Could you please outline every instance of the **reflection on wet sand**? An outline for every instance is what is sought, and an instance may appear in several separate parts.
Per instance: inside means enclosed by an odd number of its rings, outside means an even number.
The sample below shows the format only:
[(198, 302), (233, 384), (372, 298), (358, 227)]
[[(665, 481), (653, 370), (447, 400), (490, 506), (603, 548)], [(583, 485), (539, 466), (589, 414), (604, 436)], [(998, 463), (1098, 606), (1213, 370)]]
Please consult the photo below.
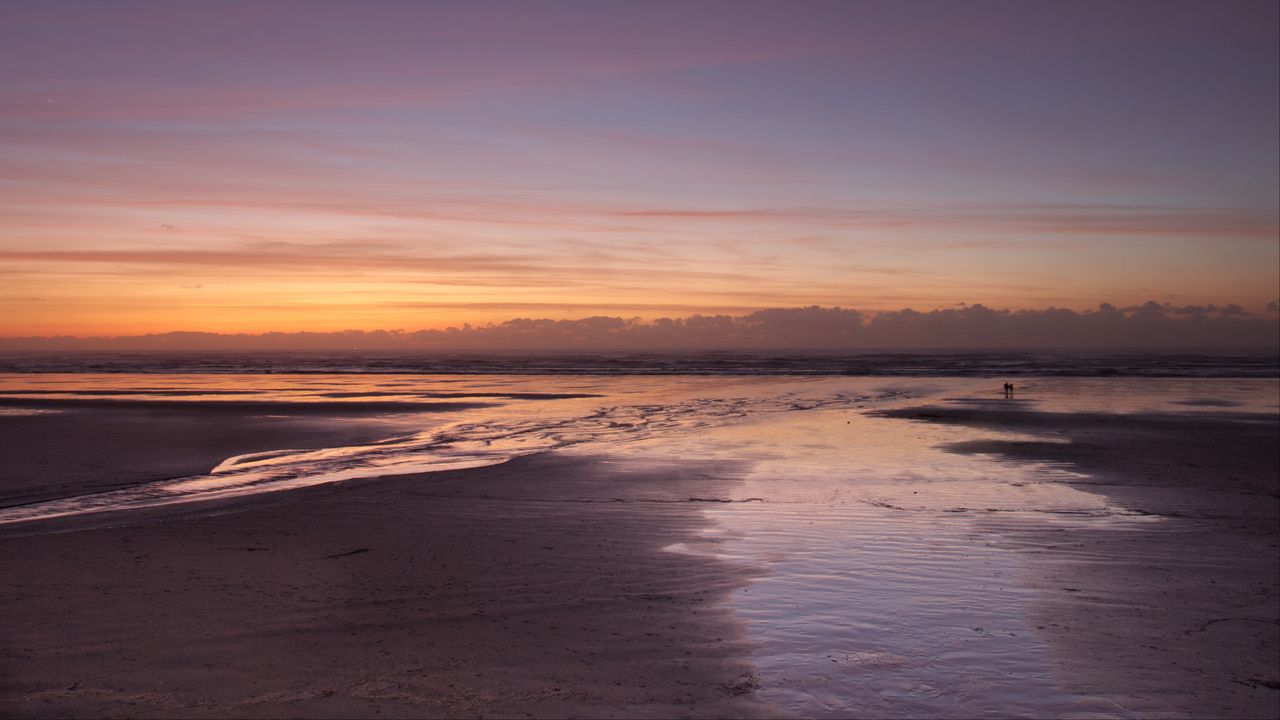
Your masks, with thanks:
[(1009, 467), (984, 458), (955, 455), (938, 447), (956, 439), (993, 435), (964, 429), (891, 422), (859, 412), (825, 410), (713, 431), (696, 439), (698, 456), (729, 457), (770, 447), (730, 498), (760, 498), (764, 502), (734, 503), (706, 509), (717, 522), (702, 541), (673, 548), (767, 567), (766, 572), (733, 596), (733, 603), (750, 627), (763, 698), (803, 717), (942, 717), (1061, 716), (1080, 712), (1105, 717), (1129, 717), (1124, 709), (1102, 698), (1082, 697), (1056, 686), (1046, 645), (1024, 619), (1035, 592), (1025, 584), (1023, 557), (975, 519), (998, 516), (1007, 524), (1152, 522), (1059, 482), (1073, 473), (1051, 465)]
[[(980, 379), (764, 378), (420, 378), (213, 378), (183, 377), (120, 380), (109, 397), (145, 402), (174, 393), (215, 402), (228, 396), (283, 405), (438, 402), (441, 397), (481, 399), (485, 406), (367, 417), (359, 421), (385, 423), (381, 439), (320, 448), (259, 450), (226, 458), (208, 473), (0, 510), (0, 523), (18, 532), (70, 514), (107, 527), (141, 508), (237, 499), (247, 508), (255, 495), (371, 477), (404, 476), (398, 492), (521, 502), (521, 513), (596, 513), (608, 507), (672, 504), (683, 518), (695, 507), (710, 522), (665, 544), (667, 553), (742, 570), (754, 578), (726, 596), (752, 647), (755, 678), (733, 686), (783, 711), (810, 717), (1143, 716), (1175, 713), (1243, 715), (1275, 706), (1276, 595), (1273, 446), (1280, 400), (1274, 380), (1020, 380), (1015, 398), (1003, 398), (998, 382)], [(91, 401), (84, 378), (50, 379), (30, 394)], [(504, 480), (504, 496), (448, 471), (483, 467)], [(515, 476), (540, 457), (578, 474)], [(1171, 458), (1204, 470), (1173, 475), (1161, 463)], [(1235, 438), (1234, 459), (1214, 450), (1216, 438)], [(1206, 571), (1197, 557), (1232, 566), (1227, 576)], [(655, 493), (648, 484), (674, 473), (681, 483)], [(1180, 672), (1194, 652), (1204, 659), (1194, 677)], [(1134, 612), (1167, 619), (1170, 627), (1134, 618)], [(1161, 591), (1180, 604), (1161, 606)], [(496, 467), (515, 458), (510, 474)]]
[(961, 717), (1040, 716), (1139, 717), (1171, 714), (1249, 717), (1276, 711), (1278, 624), (1275, 543), (1277, 461), (1276, 383), (1050, 381), (1013, 402), (957, 392), (866, 414), (824, 410), (707, 433), (681, 452), (709, 457), (757, 455), (757, 463), (731, 499), (761, 499), (707, 509), (718, 522), (702, 541), (672, 549), (765, 564), (769, 570), (732, 598), (756, 642), (762, 697), (805, 717)]
[[(684, 435), (755, 414), (785, 412), (886, 400), (901, 395), (890, 390), (857, 395), (827, 388), (815, 391), (803, 382), (783, 393), (761, 392), (764, 381), (743, 381), (743, 395), (719, 397), (705, 395), (715, 386), (722, 390), (727, 384), (698, 380), (627, 382), (615, 392), (523, 392), (493, 389), (454, 394), (507, 399), (507, 403), (461, 404), (415, 403), (385, 398), (430, 394), (423, 386), (391, 389), (374, 379), (357, 400), (327, 401), (316, 397), (333, 395), (312, 378), (305, 387), (265, 388), (257, 391), (270, 399), (241, 400), (237, 405), (243, 413), (311, 411), (318, 406), (331, 415), (346, 406), (356, 415), (395, 409), (403, 431), (407, 423), (436, 426), (430, 430), (387, 438), (376, 443), (301, 451), (284, 449), (230, 457), (205, 474), (0, 510), (0, 524), (231, 498), (373, 476), (451, 470), (491, 465), (524, 455), (587, 444), (596, 449), (655, 437)], [(63, 400), (39, 399), (48, 406), (76, 408), (90, 402), (109, 409), (119, 402), (70, 397)], [(129, 408), (168, 407), (173, 401), (146, 396), (153, 390), (139, 391), (140, 397), (131, 398)], [(415, 406), (419, 414), (450, 412), (447, 425), (414, 415)], [(611, 383), (597, 378), (592, 386), (602, 391)], [(210, 405), (224, 405), (224, 400), (205, 400)]]

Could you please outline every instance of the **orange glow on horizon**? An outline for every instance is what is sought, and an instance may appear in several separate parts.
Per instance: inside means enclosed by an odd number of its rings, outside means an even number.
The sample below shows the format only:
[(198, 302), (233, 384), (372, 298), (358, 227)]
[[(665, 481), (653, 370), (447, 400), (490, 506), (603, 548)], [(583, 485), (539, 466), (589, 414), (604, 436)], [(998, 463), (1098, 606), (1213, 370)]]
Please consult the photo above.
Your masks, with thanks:
[(819, 305), (875, 312), (982, 305), (1018, 310), (1142, 305), (1241, 307), (1260, 318), (1280, 299), (1280, 195), (1274, 8), (1181, 7), (1156, 34), (1118, 8), (1099, 6), (1064, 12), (1031, 4), (994, 13), (940, 4), (926, 14), (891, 3), (832, 3), (803, 13), (783, 4), (726, 7), (592, 4), (496, 14), (468, 4), (372, 3), (360, 9), (360, 33), (350, 34), (350, 8), (322, 5), (301, 13), (287, 4), (141, 6), (114, 3), (79, 12), (33, 4), (13, 9), (0, 29), (0, 174), (0, 337), (67, 335), (115, 336), (180, 331), (235, 333), (446, 328), (527, 318), (680, 317)]

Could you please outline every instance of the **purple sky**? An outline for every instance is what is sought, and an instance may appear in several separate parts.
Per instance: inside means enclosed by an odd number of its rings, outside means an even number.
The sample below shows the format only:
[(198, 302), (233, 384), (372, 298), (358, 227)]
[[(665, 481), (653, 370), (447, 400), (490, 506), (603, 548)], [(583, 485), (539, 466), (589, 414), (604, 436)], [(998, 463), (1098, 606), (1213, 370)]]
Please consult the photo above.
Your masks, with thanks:
[(600, 314), (647, 318), (817, 304), (877, 311), (947, 308), (966, 301), (1013, 309), (1169, 303), (1173, 306), (1238, 304), (1260, 318), (1280, 294), (1279, 21), (1275, 2), (595, 2), (11, 3), (0, 10), (0, 215), (0, 335), (428, 328), (521, 317), (577, 318)]

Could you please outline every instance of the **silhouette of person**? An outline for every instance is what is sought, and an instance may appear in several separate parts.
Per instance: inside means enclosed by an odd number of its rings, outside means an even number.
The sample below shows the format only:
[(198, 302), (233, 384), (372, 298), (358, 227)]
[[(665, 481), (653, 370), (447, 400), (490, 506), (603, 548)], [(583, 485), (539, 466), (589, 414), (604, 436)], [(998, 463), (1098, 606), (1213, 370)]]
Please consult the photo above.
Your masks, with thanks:
[(1013, 387), (1012, 383), (1005, 382), (1003, 386), (1005, 398), (1011, 398), (1013, 395)]

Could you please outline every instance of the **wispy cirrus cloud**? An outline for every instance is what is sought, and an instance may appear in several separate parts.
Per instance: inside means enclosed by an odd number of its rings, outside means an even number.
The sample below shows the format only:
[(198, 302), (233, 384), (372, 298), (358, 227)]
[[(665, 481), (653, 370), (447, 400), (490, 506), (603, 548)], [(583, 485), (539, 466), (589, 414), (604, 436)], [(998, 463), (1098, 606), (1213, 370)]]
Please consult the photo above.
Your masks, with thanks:
[(497, 321), (509, 314), (546, 308), (545, 314), (730, 312), (811, 303), (876, 310), (952, 307), (959, 301), (1032, 309), (1059, 302), (1078, 308), (1101, 296), (1127, 308), (1153, 297), (1174, 307), (1259, 307), (1276, 296), (1277, 227), (1275, 7), (1175, 2), (1074, 6), (1008, 3), (549, 3), (530, 8), (498, 4), (195, 4), (127, 1), (6, 7), (0, 41), (0, 332), (119, 332), (140, 328), (379, 327)]
[[(593, 276), (625, 274), (628, 270), (616, 248), (610, 258), (612, 266), (593, 266), (591, 257), (532, 252), (514, 253), (431, 254), (390, 243), (355, 242), (309, 243), (268, 242), (248, 243), (227, 249), (0, 250), (0, 261), (38, 263), (46, 267), (51, 263), (178, 267), (186, 266), (300, 272), (337, 269), (347, 273), (364, 270), (438, 273), (444, 275), (463, 275), (473, 273), (506, 273), (512, 278), (562, 277), (588, 280)], [(749, 276), (729, 271), (665, 267), (663, 277), (690, 280), (719, 279), (737, 281), (748, 280)]]
[(790, 223), (817, 227), (873, 229), (929, 228), (968, 232), (1030, 233), (1064, 235), (1144, 235), (1167, 236), (1186, 235), (1260, 239), (1272, 239), (1280, 229), (1280, 218), (1273, 214), (1234, 208), (1203, 208), (1109, 205), (1050, 205), (1040, 204), (996, 206), (955, 204), (950, 206), (935, 205), (869, 208), (843, 207), (748, 208), (740, 209), (646, 209), (613, 211), (621, 217), (647, 219), (757, 223)]

